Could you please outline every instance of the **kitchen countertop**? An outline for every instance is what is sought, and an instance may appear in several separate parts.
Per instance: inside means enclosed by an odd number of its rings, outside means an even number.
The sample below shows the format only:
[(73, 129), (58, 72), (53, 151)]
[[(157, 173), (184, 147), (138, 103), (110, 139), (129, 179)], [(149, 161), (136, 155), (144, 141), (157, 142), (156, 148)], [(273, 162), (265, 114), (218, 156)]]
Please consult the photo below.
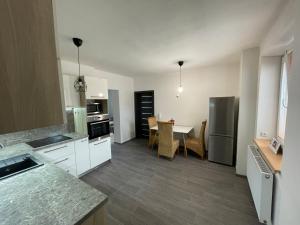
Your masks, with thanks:
[(35, 148), (31, 147), (32, 146), (25, 144), (27, 143), (24, 143), (28, 148), (34, 150), (32, 151), (37, 151), (42, 149), (47, 148), (61, 144), (62, 144), (74, 141), (81, 139), (86, 138), (89, 136), (87, 135), (76, 133), (64, 133), (61, 135), (66, 136), (71, 138), (73, 139), (70, 139), (63, 141), (47, 145)]
[[(39, 225), (43, 224), (56, 225), (70, 225), (79, 224), (87, 217), (96, 210), (104, 205), (107, 200), (107, 196), (99, 191), (86, 184), (80, 180), (61, 169), (48, 162), (33, 151), (26, 143), (10, 146), (0, 150), (0, 160), (9, 158), (18, 155), (28, 153), (32, 155), (44, 163), (44, 165), (7, 178), (0, 181), (0, 205), (1, 225)], [(79, 139), (84, 137), (73, 133), (74, 139)]]
[(63, 133), (62, 135), (70, 137), (74, 140), (76, 140), (88, 137), (88, 135), (76, 133)]

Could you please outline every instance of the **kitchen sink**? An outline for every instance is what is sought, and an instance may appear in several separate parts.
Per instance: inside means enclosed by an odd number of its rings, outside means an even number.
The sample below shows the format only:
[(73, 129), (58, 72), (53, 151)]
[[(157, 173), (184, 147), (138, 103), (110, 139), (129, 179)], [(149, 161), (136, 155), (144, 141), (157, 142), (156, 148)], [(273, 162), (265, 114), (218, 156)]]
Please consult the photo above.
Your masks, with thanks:
[(40, 162), (30, 154), (24, 154), (20, 155), (3, 160), (0, 161), (0, 180), (29, 170), (32, 169), (36, 168), (43, 165), (44, 164)]

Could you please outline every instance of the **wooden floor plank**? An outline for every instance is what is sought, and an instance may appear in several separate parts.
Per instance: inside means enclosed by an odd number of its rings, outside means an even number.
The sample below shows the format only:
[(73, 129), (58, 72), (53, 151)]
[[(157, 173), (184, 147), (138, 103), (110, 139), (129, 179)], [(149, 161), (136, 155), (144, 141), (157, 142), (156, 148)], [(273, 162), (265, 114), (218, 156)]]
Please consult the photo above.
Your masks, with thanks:
[(107, 219), (108, 225), (221, 225), (257, 225), (259, 224), (250, 192), (246, 179), (235, 175), (234, 168), (213, 163), (201, 160), (193, 155), (189, 155), (188, 158), (184, 158), (182, 152), (171, 161), (163, 158), (158, 159), (156, 150), (148, 150), (146, 141), (136, 139), (122, 145), (116, 144), (112, 144), (112, 158), (111, 162), (80, 178), (87, 183), (103, 192), (109, 196), (109, 200), (107, 204), (107, 209), (108, 215)]

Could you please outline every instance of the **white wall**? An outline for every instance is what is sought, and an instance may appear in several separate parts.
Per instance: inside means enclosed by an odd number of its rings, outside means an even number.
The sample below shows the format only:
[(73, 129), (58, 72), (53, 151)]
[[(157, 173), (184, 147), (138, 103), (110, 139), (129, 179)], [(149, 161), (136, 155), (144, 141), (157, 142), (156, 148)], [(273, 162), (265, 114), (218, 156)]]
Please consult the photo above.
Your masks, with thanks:
[[(108, 88), (110, 89), (119, 90), (119, 103), (120, 115), (121, 139), (121, 143), (125, 142), (135, 137), (134, 99), (134, 83), (133, 78), (128, 77), (103, 71), (96, 69), (91, 66), (85, 65), (81, 65), (81, 75), (93, 76), (101, 78), (104, 78), (108, 80)], [(78, 75), (78, 64), (68, 61), (61, 60), (62, 73), (65, 74), (74, 75)]]
[(259, 60), (260, 52), (259, 48), (251, 48), (243, 51), (241, 56), (240, 75), (240, 100), (238, 129), (237, 144), (237, 154), (236, 173), (240, 175), (246, 175), (246, 167), (247, 146), (252, 143), (255, 136), (256, 119), (257, 95), (258, 76), (259, 70)]
[(259, 84), (258, 95), (257, 114), (256, 137), (261, 138), (271, 139), (277, 135), (277, 123), (278, 109), (279, 89), (280, 85), (281, 63), (282, 61), (280, 56), (275, 56), (273, 57), (261, 57), (260, 62)]
[(279, 15), (274, 18), (274, 23), (270, 28), (260, 46), (261, 48), (261, 54), (264, 56), (277, 56), (281, 55), (286, 50), (292, 48), (294, 37), (294, 33), (293, 29), (294, 23), (294, 18), (293, 13), (295, 0), (284, 0), (283, 3), (283, 7), (282, 7)]
[(170, 75), (160, 76), (149, 76), (137, 77), (134, 79), (136, 91), (150, 90), (154, 90), (155, 98), (155, 115), (161, 114), (161, 120), (167, 120), (174, 118), (176, 124), (190, 125), (195, 127), (196, 135), (198, 136), (199, 131), (202, 120), (208, 119), (209, 97), (218, 96), (239, 96), (239, 64), (230, 64), (228, 65), (223, 65), (190, 70), (183, 68), (182, 66), (182, 83), (184, 90), (179, 98), (176, 98), (177, 90), (179, 83), (179, 70)]
[(300, 1), (297, 0), (294, 7), (295, 10), (296, 20), (294, 28), (295, 40), (293, 44), (294, 48), (294, 55), (292, 69), (288, 79), (289, 95), (289, 103), (288, 107), (286, 133), (281, 175), (281, 183), (279, 199), (276, 204), (276, 212), (277, 214), (274, 219), (274, 225), (299, 225), (300, 217), (299, 211), (300, 207), (300, 197), (299, 193), (300, 187), (300, 178), (299, 174), (300, 168), (300, 152), (299, 148), (300, 132), (299, 134), (300, 121), (299, 117), (300, 113), (300, 106), (299, 102), (300, 96), (300, 90), (299, 86), (300, 82), (300, 63), (299, 65), (300, 57), (300, 16), (299, 12), (300, 6)]
[[(262, 55), (274, 56), (283, 55), (286, 50), (295, 49), (294, 56), (293, 72), (289, 77), (289, 102), (287, 120), (286, 135), (283, 156), (283, 164), (281, 172), (275, 175), (273, 194), (273, 202), (272, 221), (273, 225), (281, 225), (286, 224), (291, 225), (295, 225), (299, 224), (300, 218), (299, 210), (300, 206), (300, 200), (297, 194), (300, 188), (300, 184), (298, 171), (300, 170), (299, 166), (300, 154), (298, 141), (300, 138), (299, 131), (300, 123), (299, 116), (300, 112), (299, 107), (299, 101), (300, 97), (299, 86), (300, 69), (298, 65), (300, 48), (299, 43), (300, 38), (299, 29), (300, 20), (299, 15), (300, 1), (298, 0), (288, 0), (283, 2), (285, 6), (281, 11), (279, 16), (277, 16), (274, 22), (261, 44), (261, 51)], [(298, 16), (297, 21), (295, 21), (295, 15)], [(258, 120), (260, 119), (259, 112), (258, 113)], [(257, 126), (262, 123), (258, 121)]]

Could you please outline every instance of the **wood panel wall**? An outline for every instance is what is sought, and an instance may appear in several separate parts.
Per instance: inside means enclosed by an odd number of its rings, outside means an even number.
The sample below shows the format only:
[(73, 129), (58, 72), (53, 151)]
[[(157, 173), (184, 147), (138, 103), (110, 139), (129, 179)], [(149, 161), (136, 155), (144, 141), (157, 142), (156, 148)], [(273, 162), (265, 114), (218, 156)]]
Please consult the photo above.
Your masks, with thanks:
[(0, 38), (0, 134), (61, 124), (63, 123), (63, 114), (61, 98), (54, 31), (52, 0), (32, 0), (28, 1), (12, 0), (0, 0), (0, 28), (1, 26)]

